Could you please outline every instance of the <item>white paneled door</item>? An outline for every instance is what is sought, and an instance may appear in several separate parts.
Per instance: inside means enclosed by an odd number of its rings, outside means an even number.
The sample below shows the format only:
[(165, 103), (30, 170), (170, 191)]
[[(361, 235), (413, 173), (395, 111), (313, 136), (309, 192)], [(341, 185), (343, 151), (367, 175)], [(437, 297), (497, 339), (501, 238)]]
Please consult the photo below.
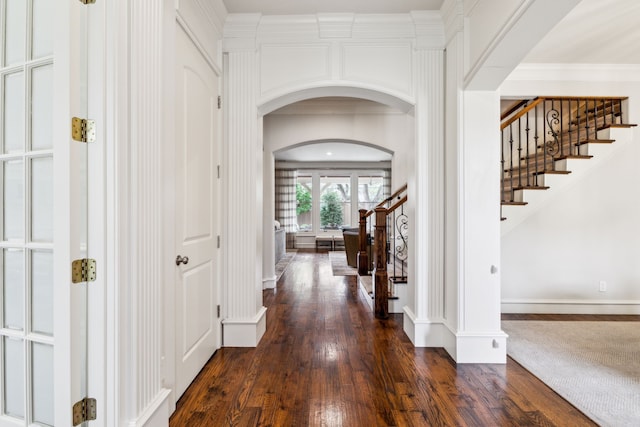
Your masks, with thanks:
[(53, 140), (52, 136), (53, 62), (53, 39), (51, 19), (56, 2), (45, 0), (0, 0), (0, 28), (1, 32), (0, 55), (0, 286), (1, 297), (0, 352), (0, 425), (54, 425), (54, 394), (53, 215)]
[(217, 249), (217, 223), (218, 209), (216, 201), (218, 196), (217, 173), (219, 138), (218, 75), (179, 24), (176, 30), (176, 159), (176, 215), (176, 302), (176, 401), (220, 345), (220, 322), (217, 315), (219, 272)]

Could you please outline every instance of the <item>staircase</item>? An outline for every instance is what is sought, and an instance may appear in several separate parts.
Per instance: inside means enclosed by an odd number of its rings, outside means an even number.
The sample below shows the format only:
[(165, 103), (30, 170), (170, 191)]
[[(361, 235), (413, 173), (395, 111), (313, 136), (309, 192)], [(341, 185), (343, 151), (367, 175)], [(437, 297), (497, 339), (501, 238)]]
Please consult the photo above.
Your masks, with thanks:
[(598, 148), (615, 142), (612, 136), (617, 130), (637, 125), (624, 123), (623, 107), (627, 97), (538, 97), (536, 98), (516, 101), (505, 110), (501, 118), (501, 220), (506, 220), (512, 215), (508, 213), (512, 206), (521, 207), (527, 205), (530, 200), (538, 198), (535, 194), (550, 188), (552, 183), (567, 178), (559, 178), (572, 173), (576, 169), (584, 169), (580, 163), (593, 158)]
[[(407, 185), (405, 184), (373, 209), (368, 211), (364, 209), (360, 209), (358, 267), (358, 273), (367, 293), (373, 300), (372, 308), (377, 318), (386, 319), (390, 313), (402, 312), (407, 296), (406, 286), (397, 286), (407, 284), (408, 226), (408, 218), (405, 212), (405, 205), (407, 201)], [(373, 237), (372, 243), (374, 260), (373, 264), (374, 270), (369, 272), (370, 261), (367, 247), (369, 240), (369, 236)]]

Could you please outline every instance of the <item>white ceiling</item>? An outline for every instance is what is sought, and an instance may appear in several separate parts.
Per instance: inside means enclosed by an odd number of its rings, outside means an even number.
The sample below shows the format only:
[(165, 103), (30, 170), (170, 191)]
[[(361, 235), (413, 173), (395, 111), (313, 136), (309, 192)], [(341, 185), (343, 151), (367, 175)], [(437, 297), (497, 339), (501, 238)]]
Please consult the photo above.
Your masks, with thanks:
[(536, 63), (622, 64), (640, 64), (640, 0), (582, 0), (552, 31), (548, 33), (528, 55), (523, 62)]
[(274, 153), (274, 158), (280, 161), (311, 162), (343, 162), (348, 161), (367, 162), (390, 161), (392, 157), (392, 154), (367, 145), (359, 144), (343, 141), (324, 141), (320, 142), (299, 145), (289, 149)]
[(283, 15), (329, 13), (405, 13), (418, 10), (439, 10), (444, 0), (223, 0), (229, 13), (255, 13), (259, 12), (265, 15)]
[[(640, 64), (640, 0), (583, 0), (569, 14), (532, 49), (522, 62), (529, 63), (614, 64)], [(265, 15), (288, 14), (341, 13), (347, 12), (360, 13), (405, 13), (415, 10), (439, 10), (443, 0), (223, 0), (229, 13), (261, 13)], [(288, 154), (284, 152), (278, 153), (277, 158), (300, 161), (304, 158), (310, 161), (326, 161), (326, 152), (331, 151), (333, 160), (342, 161), (361, 157), (359, 151), (362, 146), (351, 144), (339, 144), (330, 146), (316, 145), (312, 151), (309, 145), (295, 150)], [(280, 114), (294, 114), (297, 108), (318, 108), (311, 99), (304, 104), (293, 104)], [(380, 152), (380, 160), (386, 160), (388, 153)], [(350, 100), (350, 109), (356, 108), (353, 100)], [(315, 153), (315, 158), (311, 158), (311, 152)], [(371, 151), (367, 156), (374, 155)], [(320, 101), (326, 110), (326, 105)]]

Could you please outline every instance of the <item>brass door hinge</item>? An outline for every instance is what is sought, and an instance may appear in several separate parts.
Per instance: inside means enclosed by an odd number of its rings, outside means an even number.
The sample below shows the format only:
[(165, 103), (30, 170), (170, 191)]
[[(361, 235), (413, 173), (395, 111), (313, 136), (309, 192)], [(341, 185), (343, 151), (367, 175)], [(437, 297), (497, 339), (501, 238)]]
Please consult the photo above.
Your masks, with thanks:
[(96, 261), (93, 259), (79, 259), (72, 262), (72, 283), (80, 283), (94, 281), (96, 280)]
[(84, 119), (73, 117), (72, 120), (72, 139), (76, 141), (88, 143), (89, 142), (94, 142), (96, 133), (94, 120)]
[(73, 416), (73, 426), (76, 426), (86, 421), (96, 420), (97, 416), (97, 404), (96, 399), (92, 398), (85, 398), (80, 401), (76, 402), (73, 406), (72, 412)]
[(221, 109), (222, 103), (222, 101), (221, 96), (218, 96), (217, 99), (217, 105), (218, 109)]
[(80, 0), (80, 2), (86, 5), (89, 4), (93, 4), (97, 1), (95, 0)]
[(221, 306), (219, 305), (217, 305), (217, 318), (220, 318), (221, 312)]

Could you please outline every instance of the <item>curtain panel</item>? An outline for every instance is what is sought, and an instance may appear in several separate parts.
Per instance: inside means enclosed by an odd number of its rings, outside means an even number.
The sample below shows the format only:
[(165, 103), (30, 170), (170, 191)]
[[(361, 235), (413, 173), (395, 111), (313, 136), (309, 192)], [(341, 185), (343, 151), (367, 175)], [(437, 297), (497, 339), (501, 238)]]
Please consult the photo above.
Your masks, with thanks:
[(280, 222), (282, 228), (285, 230), (287, 238), (287, 248), (293, 248), (295, 245), (295, 234), (298, 228), (296, 207), (297, 208), (296, 188), (297, 180), (297, 170), (293, 169), (275, 169), (275, 219)]

